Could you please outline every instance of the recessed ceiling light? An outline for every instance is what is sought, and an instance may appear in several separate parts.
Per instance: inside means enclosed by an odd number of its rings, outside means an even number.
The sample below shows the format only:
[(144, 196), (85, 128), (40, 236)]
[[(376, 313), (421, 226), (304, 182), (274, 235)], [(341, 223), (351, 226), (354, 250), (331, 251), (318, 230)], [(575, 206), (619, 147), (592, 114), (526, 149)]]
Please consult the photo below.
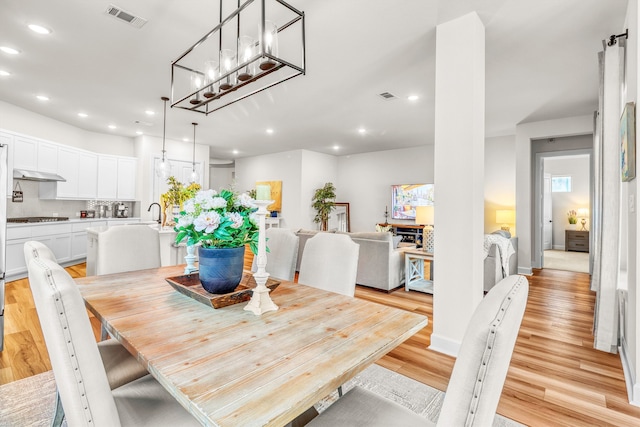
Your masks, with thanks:
[(109, 127), (108, 128), (113, 130), (117, 128), (115, 125), (111, 124), (107, 126)]
[(338, 150), (341, 148), (337, 145), (335, 145), (334, 144), (333, 149), (337, 151)]
[(41, 101), (49, 101), (49, 98), (47, 96), (43, 95), (36, 95), (36, 98)]
[(9, 72), (4, 70), (0, 70), (0, 76), (9, 76), (12, 74), (10, 73)]
[(359, 128), (358, 131), (360, 134), (364, 134), (366, 131), (366, 129), (364, 128)]
[(270, 128), (268, 128), (267, 130), (266, 128), (266, 133), (269, 134), (273, 134), (274, 132), (274, 130)]
[(29, 23), (28, 28), (37, 33), (42, 34), (50, 34), (52, 31), (49, 29), (45, 27), (35, 24), (30, 24)]
[(141, 131), (136, 131), (136, 134), (139, 135), (143, 135), (143, 132)]
[(5, 53), (13, 55), (21, 53), (20, 52), (20, 51), (14, 48), (9, 47), (5, 46), (0, 46), (0, 50)]
[(417, 95), (410, 95), (406, 98), (410, 101), (415, 101), (419, 99), (419, 96)]
[(154, 111), (150, 110), (146, 110), (145, 113), (146, 114), (150, 116), (154, 115), (155, 113)]
[(186, 138), (181, 139), (185, 142), (189, 142), (189, 140), (190, 139)]
[(234, 150), (231, 152), (235, 155), (237, 155), (239, 153), (238, 150)]
[(80, 111), (77, 115), (82, 118), (84, 118), (88, 117), (88, 114), (81, 112)]

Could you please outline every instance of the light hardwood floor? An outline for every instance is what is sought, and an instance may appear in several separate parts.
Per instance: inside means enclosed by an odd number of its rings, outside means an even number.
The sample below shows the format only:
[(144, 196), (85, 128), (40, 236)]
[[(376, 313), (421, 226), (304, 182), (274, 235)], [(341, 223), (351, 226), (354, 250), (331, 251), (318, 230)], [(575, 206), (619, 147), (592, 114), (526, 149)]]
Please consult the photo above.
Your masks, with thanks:
[[(594, 350), (591, 332), (594, 306), (594, 294), (589, 292), (589, 275), (548, 269), (535, 271), (530, 278), (530, 293), (527, 307), (498, 410), (500, 414), (530, 426), (640, 426), (640, 408), (628, 404), (620, 357)], [(433, 324), (431, 295), (400, 289), (389, 294), (358, 286), (356, 297), (424, 314), (430, 318), (430, 325), (412, 337), (380, 360), (380, 365), (445, 391), (454, 361), (452, 357), (428, 350)], [(51, 369), (27, 280), (7, 283), (5, 349), (0, 355), (0, 384), (31, 376)], [(85, 276), (85, 265), (81, 264), (67, 269), (73, 277)], [(99, 337), (99, 326), (93, 318), (94, 333)]]

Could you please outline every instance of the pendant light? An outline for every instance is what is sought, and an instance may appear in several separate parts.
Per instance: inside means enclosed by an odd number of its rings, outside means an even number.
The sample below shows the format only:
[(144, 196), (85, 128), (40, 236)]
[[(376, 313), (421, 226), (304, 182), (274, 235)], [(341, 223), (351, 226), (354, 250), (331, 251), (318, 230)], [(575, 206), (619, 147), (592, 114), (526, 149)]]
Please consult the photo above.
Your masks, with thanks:
[(196, 134), (196, 126), (199, 124), (194, 122), (192, 123), (193, 127), (193, 145), (192, 166), (192, 171), (189, 178), (189, 182), (192, 183), (199, 183), (199, 175), (195, 168), (195, 156)]
[(171, 167), (170, 163), (166, 157), (165, 141), (166, 137), (166, 109), (167, 101), (169, 101), (169, 97), (161, 97), (161, 99), (164, 103), (163, 128), (162, 153), (162, 158), (161, 162), (157, 164), (155, 172), (157, 176), (163, 180), (166, 180), (170, 176), (171, 172)]

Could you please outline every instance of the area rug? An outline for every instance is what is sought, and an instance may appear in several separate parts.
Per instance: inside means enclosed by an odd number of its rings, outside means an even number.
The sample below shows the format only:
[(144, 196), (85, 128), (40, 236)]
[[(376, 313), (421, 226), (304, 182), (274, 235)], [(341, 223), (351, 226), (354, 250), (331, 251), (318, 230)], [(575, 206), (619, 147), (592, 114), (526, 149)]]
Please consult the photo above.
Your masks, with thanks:
[(589, 253), (583, 252), (564, 251), (558, 250), (544, 250), (543, 268), (545, 268), (585, 273), (589, 273)]
[[(52, 371), (48, 371), (31, 377), (0, 386), (0, 426), (49, 426), (54, 413), (55, 397), (55, 383)], [(343, 386), (344, 393), (356, 385), (367, 389), (392, 400), (431, 420), (436, 422), (444, 396), (443, 392), (374, 364)], [(524, 425), (496, 414), (493, 427), (519, 427)], [(339, 397), (336, 391), (316, 405), (316, 409), (321, 412)]]
[[(402, 405), (435, 423), (436, 423), (443, 401), (445, 393), (417, 381), (374, 364), (343, 385), (343, 392), (345, 393), (355, 386), (360, 386)], [(497, 413), (492, 427), (523, 427), (524, 425), (502, 416)], [(316, 405), (316, 409), (321, 412), (339, 397), (336, 391)]]

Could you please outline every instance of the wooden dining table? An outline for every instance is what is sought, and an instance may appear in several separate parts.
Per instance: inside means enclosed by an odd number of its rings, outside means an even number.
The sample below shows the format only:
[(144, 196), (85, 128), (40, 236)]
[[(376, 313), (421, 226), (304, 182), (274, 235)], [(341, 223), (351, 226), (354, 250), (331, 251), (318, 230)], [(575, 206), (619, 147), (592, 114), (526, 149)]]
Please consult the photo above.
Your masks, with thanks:
[(425, 326), (428, 322), (425, 316), (283, 280), (271, 294), (272, 300), (279, 306), (279, 310), (257, 315), (244, 310), (245, 302), (215, 309), (176, 291), (167, 282), (165, 278), (182, 275), (184, 266), (174, 266), (147, 270), (76, 279), (87, 307), (99, 320), (112, 337), (121, 342), (178, 401), (204, 425), (219, 426), (282, 426), (292, 420)]

